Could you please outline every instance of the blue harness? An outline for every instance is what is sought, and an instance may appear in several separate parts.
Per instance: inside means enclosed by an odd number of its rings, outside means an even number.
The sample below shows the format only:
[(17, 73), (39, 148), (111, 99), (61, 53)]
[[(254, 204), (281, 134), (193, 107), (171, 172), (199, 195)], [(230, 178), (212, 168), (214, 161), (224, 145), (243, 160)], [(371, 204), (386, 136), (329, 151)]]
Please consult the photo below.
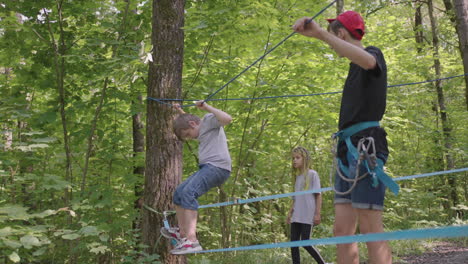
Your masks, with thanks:
[[(334, 134), (334, 136), (339, 138), (339, 143), (343, 141), (345, 142), (348, 149), (346, 154), (346, 158), (348, 162), (348, 166), (345, 166), (342, 161), (338, 157), (339, 169), (349, 178), (359, 177), (358, 175), (350, 174), (351, 170), (356, 168), (359, 158), (359, 154), (357, 148), (352, 144), (351, 140), (351, 136), (365, 129), (372, 127), (376, 127), (380, 126), (378, 121), (368, 121), (366, 122), (361, 122), (353, 125)], [(378, 179), (386, 186), (396, 195), (398, 194), (399, 190), (399, 186), (393, 180), (393, 179), (384, 172), (383, 169), (384, 162), (379, 158), (377, 158), (375, 166), (370, 165), (368, 160), (366, 159), (362, 161), (362, 164), (370, 175), (373, 177), (373, 182), (372, 186), (375, 187), (378, 185)], [(363, 153), (361, 154), (367, 155), (367, 153)], [(377, 153), (373, 153), (374, 155)]]

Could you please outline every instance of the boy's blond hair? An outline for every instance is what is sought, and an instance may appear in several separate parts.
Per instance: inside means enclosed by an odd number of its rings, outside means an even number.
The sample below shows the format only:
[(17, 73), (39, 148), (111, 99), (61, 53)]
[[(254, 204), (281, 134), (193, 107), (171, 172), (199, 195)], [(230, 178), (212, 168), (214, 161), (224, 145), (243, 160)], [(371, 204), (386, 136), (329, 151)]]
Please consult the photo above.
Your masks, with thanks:
[(190, 114), (179, 114), (175, 119), (173, 123), (173, 126), (174, 132), (178, 138), (182, 138), (181, 135), (182, 130), (188, 129), (191, 128), (189, 121), (193, 121), (197, 123), (195, 124), (200, 124), (201, 120), (198, 116)]

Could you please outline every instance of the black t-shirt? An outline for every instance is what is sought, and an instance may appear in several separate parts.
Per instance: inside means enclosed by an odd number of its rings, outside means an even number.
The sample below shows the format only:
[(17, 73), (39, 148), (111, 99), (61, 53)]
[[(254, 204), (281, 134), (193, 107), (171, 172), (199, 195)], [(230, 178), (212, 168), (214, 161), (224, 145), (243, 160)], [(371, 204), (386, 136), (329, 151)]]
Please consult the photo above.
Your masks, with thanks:
[(351, 62), (349, 72), (344, 86), (341, 104), (339, 123), (339, 131), (359, 122), (370, 121), (380, 121), (385, 111), (386, 105), (387, 79), (387, 69), (385, 60), (383, 54), (377, 47), (371, 46), (364, 49), (375, 57), (377, 64), (375, 68), (371, 70), (366, 70)]

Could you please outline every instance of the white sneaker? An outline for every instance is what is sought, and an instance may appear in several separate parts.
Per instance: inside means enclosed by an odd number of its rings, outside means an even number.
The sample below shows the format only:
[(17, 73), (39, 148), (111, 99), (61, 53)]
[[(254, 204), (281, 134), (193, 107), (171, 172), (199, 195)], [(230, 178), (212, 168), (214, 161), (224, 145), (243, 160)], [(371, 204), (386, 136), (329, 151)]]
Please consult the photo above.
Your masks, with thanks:
[(186, 254), (201, 251), (203, 250), (201, 246), (198, 241), (198, 240), (193, 242), (189, 240), (186, 238), (182, 238), (180, 241), (173, 250), (170, 251), (171, 254), (179, 255), (182, 254)]
[(169, 239), (176, 239), (178, 243), (181, 239), (181, 236), (179, 232), (179, 228), (174, 228), (176, 227), (171, 228), (161, 227), (160, 232), (163, 236)]

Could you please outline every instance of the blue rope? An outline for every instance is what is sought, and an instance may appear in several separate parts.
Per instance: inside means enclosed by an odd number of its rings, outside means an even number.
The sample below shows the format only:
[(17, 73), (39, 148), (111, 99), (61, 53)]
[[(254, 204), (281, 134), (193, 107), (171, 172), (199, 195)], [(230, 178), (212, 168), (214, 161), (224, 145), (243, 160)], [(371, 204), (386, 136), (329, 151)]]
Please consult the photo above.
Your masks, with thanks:
[(336, 237), (317, 239), (286, 242), (267, 244), (256, 245), (230, 248), (206, 250), (195, 252), (193, 253), (212, 253), (216, 252), (239, 251), (276, 248), (280, 248), (299, 247), (315, 245), (322, 245), (343, 244), (359, 242), (387, 241), (392, 240), (426, 239), (431, 238), (443, 238), (466, 237), (468, 236), (468, 225), (462, 226), (450, 226), (434, 228), (404, 230), (380, 233), (375, 233)]
[[(199, 206), (199, 209), (206, 208), (225, 206), (240, 204), (244, 204), (249, 203), (261, 201), (276, 199), (313, 193), (320, 193), (332, 190), (331, 186), (325, 188), (315, 189), (303, 191), (293, 192), (259, 197), (247, 199), (236, 199), (233, 201), (229, 201), (223, 202), (204, 205)], [(463, 168), (444, 171), (435, 172), (415, 175), (399, 177), (394, 180), (397, 181), (427, 177), (444, 174), (448, 174), (453, 173), (468, 171), (468, 166), (467, 168)]]
[(468, 170), (468, 168), (461, 168), (459, 169), (455, 169), (447, 171), (443, 171), (428, 173), (416, 175), (406, 176), (400, 177), (394, 180), (398, 181), (412, 179), (420, 178), (424, 177), (428, 177), (438, 175), (452, 173), (463, 172)]
[[(207, 99), (204, 101), (233, 101), (248, 100), (271, 99), (281, 98), (298, 97), (306, 97), (311, 96), (326, 95), (342, 93), (342, 91), (337, 91), (333, 92), (313, 93), (309, 94), (289, 95), (272, 96), (258, 97), (232, 98), (216, 99)], [(438, 81), (446, 80), (461, 77), (468, 75), (468, 73), (452, 76), (436, 79), (424, 81), (407, 83), (393, 85), (389, 85), (388, 88), (406, 86), (420, 84), (428, 83)], [(158, 102), (162, 104), (172, 105), (163, 101), (177, 101), (181, 102), (186, 101), (197, 101), (200, 99), (167, 99), (147, 97), (147, 99), (153, 100)], [(186, 107), (195, 106), (195, 104), (188, 104), (181, 107)]]
[[(297, 33), (293, 32), (290, 34), (272, 48), (266, 52), (251, 64), (248, 66), (243, 70), (222, 86), (217, 90), (207, 97), (204, 101), (210, 101), (211, 98), (234, 81), (244, 73), (247, 71), (256, 64), (263, 59), (274, 50), (294, 35)], [(333, 1), (316, 14), (310, 19), (305, 23), (307, 24), (311, 22), (311, 21), (321, 14), (336, 2), (336, 0), (333, 0)], [(170, 104), (162, 102), (163, 100), (172, 101), (185, 101), (182, 99), (159, 99), (148, 97), (146, 98), (164, 104), (173, 106)], [(189, 105), (184, 105), (180, 107), (183, 107), (195, 106), (195, 104), (191, 104)], [(190, 100), (193, 101), (199, 101), (197, 100)]]

